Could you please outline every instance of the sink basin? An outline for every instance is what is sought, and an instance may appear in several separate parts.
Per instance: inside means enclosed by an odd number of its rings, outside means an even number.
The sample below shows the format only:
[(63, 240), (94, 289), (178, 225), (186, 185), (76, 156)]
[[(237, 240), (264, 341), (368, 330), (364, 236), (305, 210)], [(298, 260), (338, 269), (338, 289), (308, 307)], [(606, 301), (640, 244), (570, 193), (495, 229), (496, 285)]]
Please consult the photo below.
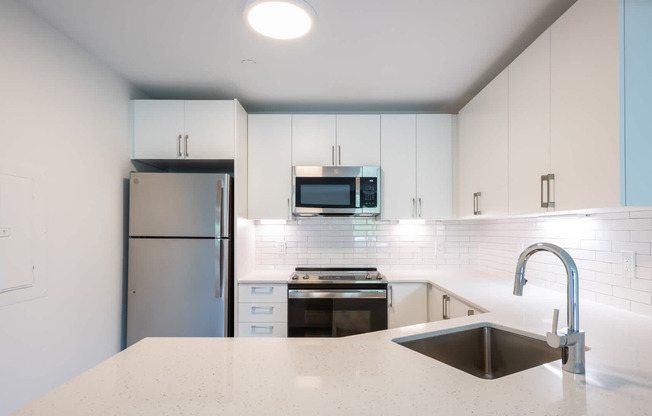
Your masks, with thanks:
[(561, 349), (554, 349), (547, 345), (546, 341), (523, 335), (491, 324), (484, 323), (478, 325), (456, 328), (451, 331), (422, 334), (394, 339), (394, 342), (470, 374), (485, 379), (495, 379), (547, 363), (561, 359)]

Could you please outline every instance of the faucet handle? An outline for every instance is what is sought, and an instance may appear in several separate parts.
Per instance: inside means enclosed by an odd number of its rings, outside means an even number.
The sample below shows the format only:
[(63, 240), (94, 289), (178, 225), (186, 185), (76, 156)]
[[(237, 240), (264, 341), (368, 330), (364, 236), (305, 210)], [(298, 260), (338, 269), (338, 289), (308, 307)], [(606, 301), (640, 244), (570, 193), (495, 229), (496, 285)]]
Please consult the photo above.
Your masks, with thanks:
[(565, 331), (562, 331), (562, 335), (558, 335), (557, 330), (559, 313), (559, 309), (554, 309), (553, 311), (552, 332), (547, 332), (546, 336), (546, 340), (549, 346), (553, 348), (558, 348), (566, 346), (568, 340), (567, 335), (563, 333)]
[(552, 334), (557, 334), (558, 323), (559, 313), (559, 309), (554, 309), (553, 311), (552, 330)]

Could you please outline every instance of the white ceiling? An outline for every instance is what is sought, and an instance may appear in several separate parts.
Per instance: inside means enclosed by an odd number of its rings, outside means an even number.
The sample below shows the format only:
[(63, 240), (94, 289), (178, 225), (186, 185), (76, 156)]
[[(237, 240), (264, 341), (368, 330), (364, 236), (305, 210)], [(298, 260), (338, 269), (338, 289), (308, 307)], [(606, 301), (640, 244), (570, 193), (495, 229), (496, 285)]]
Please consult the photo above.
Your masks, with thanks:
[[(244, 22), (242, 10), (246, 0), (17, 0), (32, 9), (153, 98), (238, 98), (249, 112), (272, 111), (413, 111), (456, 112), (576, 0), (308, 0), (315, 10), (318, 19), (312, 32), (304, 39), (289, 41), (272, 40), (253, 33)], [(256, 64), (243, 64), (242, 60), (254, 60)]]

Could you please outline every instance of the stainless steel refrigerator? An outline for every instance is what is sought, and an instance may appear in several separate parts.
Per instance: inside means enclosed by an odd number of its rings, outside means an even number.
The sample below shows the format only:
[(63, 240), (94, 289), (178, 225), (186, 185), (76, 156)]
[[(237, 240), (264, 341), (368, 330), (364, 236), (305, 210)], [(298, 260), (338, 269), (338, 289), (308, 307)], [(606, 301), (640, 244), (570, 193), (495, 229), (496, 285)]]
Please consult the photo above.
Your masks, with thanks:
[(146, 337), (186, 337), (233, 336), (233, 305), (232, 178), (226, 174), (180, 173), (147, 173), (137, 172), (130, 175), (128, 280), (127, 319), (127, 347)]

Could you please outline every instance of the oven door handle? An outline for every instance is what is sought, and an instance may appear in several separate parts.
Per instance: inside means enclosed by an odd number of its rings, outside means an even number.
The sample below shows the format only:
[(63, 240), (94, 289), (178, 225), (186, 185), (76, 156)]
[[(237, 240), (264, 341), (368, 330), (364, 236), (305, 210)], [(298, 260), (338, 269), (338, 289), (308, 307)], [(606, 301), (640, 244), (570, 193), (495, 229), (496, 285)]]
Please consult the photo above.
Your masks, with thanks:
[(295, 299), (316, 298), (325, 299), (352, 299), (356, 298), (375, 299), (387, 299), (387, 291), (383, 289), (363, 289), (359, 290), (343, 289), (319, 290), (295, 289), (290, 289), (288, 292), (288, 299)]

